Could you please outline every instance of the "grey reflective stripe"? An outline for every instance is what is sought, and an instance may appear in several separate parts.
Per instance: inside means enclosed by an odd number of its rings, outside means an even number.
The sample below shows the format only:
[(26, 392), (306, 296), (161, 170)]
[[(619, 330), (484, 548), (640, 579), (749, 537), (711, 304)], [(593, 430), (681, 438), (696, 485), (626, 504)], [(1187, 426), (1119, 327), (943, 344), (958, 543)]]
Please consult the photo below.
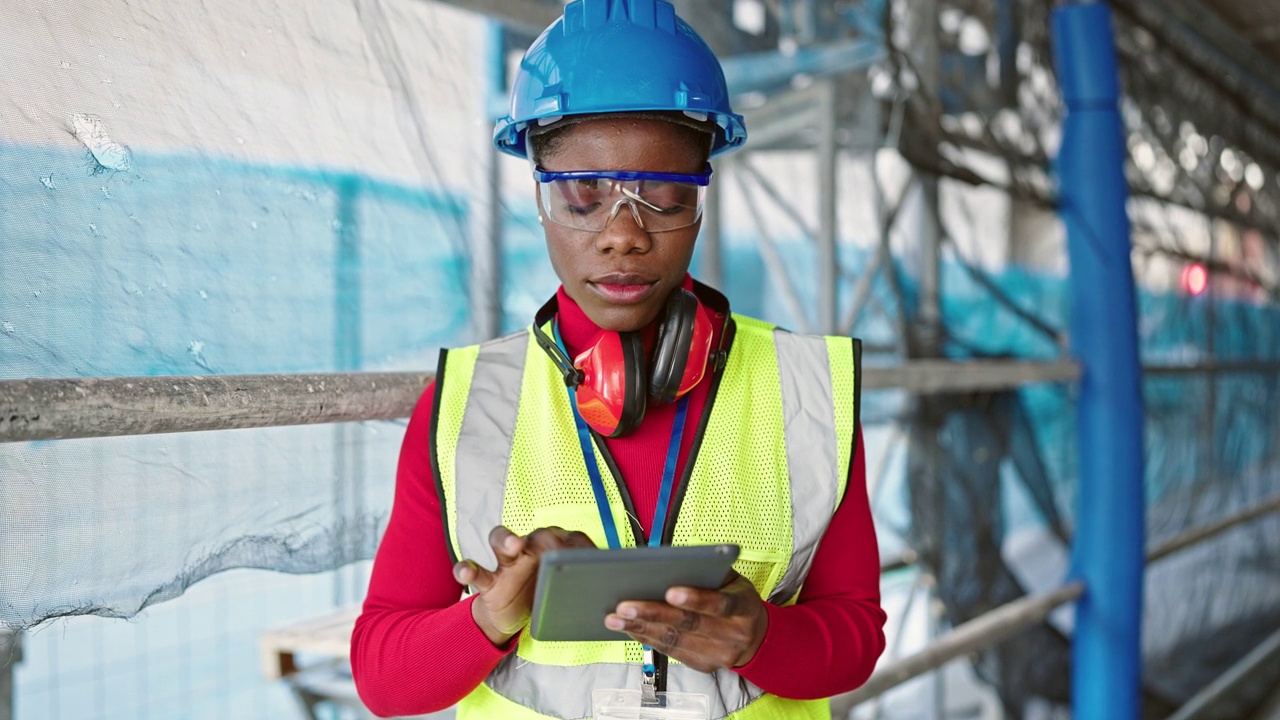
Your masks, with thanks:
[(501, 524), (504, 493), (522, 386), (523, 371), (529, 339), (527, 331), (482, 344), (478, 352), (456, 448), (455, 484), (457, 526), (455, 530), (462, 558), (473, 559), (488, 568), (496, 568), (496, 557), (489, 545), (488, 535), (492, 528)]
[(784, 434), (791, 492), (793, 548), (789, 565), (768, 600), (781, 604), (797, 593), (811, 565), (813, 555), (835, 509), (840, 470), (835, 424), (835, 409), (830, 365), (825, 338), (799, 335), (782, 330), (775, 330), (773, 335), (780, 379)]
[(667, 690), (673, 692), (686, 692), (706, 694), (710, 699), (711, 718), (718, 720), (743, 709), (749, 704), (764, 695), (764, 691), (738, 674), (730, 670), (722, 669), (709, 674), (694, 670), (684, 665), (671, 662), (667, 669)]
[[(566, 720), (578, 720), (591, 717), (591, 691), (603, 689), (639, 689), (641, 681), (640, 665), (609, 663), (598, 663), (580, 666), (561, 666), (533, 663), (513, 654), (503, 659), (485, 681), (493, 691), (513, 702), (542, 714)], [(702, 693), (710, 698), (712, 719), (720, 719), (738, 711), (763, 695), (764, 691), (732, 671), (722, 669), (710, 675), (673, 662), (667, 668), (668, 691)]]

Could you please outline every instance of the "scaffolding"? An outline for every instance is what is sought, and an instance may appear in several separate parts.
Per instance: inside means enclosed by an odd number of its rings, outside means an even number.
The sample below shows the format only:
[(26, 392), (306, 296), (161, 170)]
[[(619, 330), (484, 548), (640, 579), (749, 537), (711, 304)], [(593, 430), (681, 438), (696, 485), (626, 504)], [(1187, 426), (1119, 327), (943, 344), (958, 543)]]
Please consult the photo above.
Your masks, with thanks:
[[(936, 490), (947, 482), (939, 437), (967, 426), (966, 414), (983, 402), (1023, 412), (1016, 390), (1031, 385), (1071, 389), (1079, 428), (1072, 468), (1080, 480), (1074, 522), (1048, 519), (1057, 535), (1076, 540), (1072, 575), (1060, 586), (1014, 599), (991, 594), (961, 611), (947, 584), (942, 538), (918, 520), (907, 553), (937, 578), (954, 627), (923, 652), (884, 664), (865, 687), (833, 701), (837, 716), (953, 659), (992, 648), (1068, 605), (1076, 606), (1071, 700), (1077, 717), (1137, 717), (1140, 702), (1161, 702), (1181, 720), (1196, 716), (1276, 657), (1272, 634), (1181, 703), (1142, 686), (1139, 640), (1144, 566), (1244, 525), (1273, 519), (1278, 498), (1244, 498), (1244, 507), (1199, 519), (1148, 548), (1143, 519), (1143, 395), (1150, 383), (1203, 381), (1210, 420), (1197, 431), (1203, 484), (1215, 482), (1229, 419), (1217, 410), (1240, 378), (1275, 384), (1280, 360), (1233, 356), (1219, 339), (1232, 321), (1213, 294), (1228, 292), (1268, 305), (1280, 299), (1276, 238), (1280, 236), (1280, 100), (1263, 60), (1242, 50), (1225, 58), (1218, 52), (1223, 30), (1188, 3), (1115, 2), (1117, 32), (1111, 33), (1107, 6), (1007, 0), (816, 2), (768, 0), (759, 27), (747, 32), (733, 22), (735, 2), (685, 0), (677, 5), (719, 52), (752, 134), (749, 150), (718, 161), (697, 260), (699, 278), (718, 286), (731, 276), (728, 225), (750, 226), (774, 300), (797, 331), (866, 335), (873, 360), (860, 380), (865, 389), (899, 390), (902, 402), (886, 404), (881, 416), (910, 449), (908, 472), (919, 506), (944, 505)], [(338, 202), (334, 373), (0, 380), (0, 442), (28, 442), (334, 423), (335, 505), (342, 517), (362, 518), (363, 448), (348, 424), (408, 417), (431, 376), (424, 372), (360, 372), (360, 255), (355, 208), (360, 182), (335, 177)], [(1062, 253), (1037, 234), (1014, 231), (1057, 212), (1065, 223), (1073, 305), (1068, 326), (1002, 282), (982, 261), (979, 230), (942, 206), (954, 187), (996, 190), (1010, 197), (1006, 255), (1029, 262)], [(495, 337), (504, 329), (504, 240), (513, 218), (504, 209), (502, 164), (491, 150), (477, 159), (481, 185), (465, 221), (470, 337)], [(1205, 311), (1205, 343), (1191, 356), (1140, 359), (1136, 273), (1145, 281), (1184, 264), (1201, 264), (1215, 279)], [(454, 0), (448, 4), (496, 18), (487, 30), (488, 86), (481, 127), (505, 93), (510, 56), (559, 13), (557, 2)], [(944, 258), (1039, 344), (1030, 356), (1013, 355), (961, 338), (946, 318)], [(854, 192), (871, 196), (866, 256), (850, 256), (847, 200)], [(376, 1), (356, 3), (372, 37), (386, 37), (387, 20)], [(774, 178), (802, 176), (818, 191), (802, 205)], [(1257, 236), (1258, 255), (1225, 246), (1223, 228)], [(1207, 223), (1207, 244), (1177, 221), (1177, 209), (1192, 210)], [(347, 548), (358, 534), (340, 537), (341, 552), (316, 566), (342, 566), (362, 555)], [(393, 45), (372, 44), (381, 66), (394, 69), (399, 61)], [(421, 129), (426, 111), (406, 99), (403, 109)], [(977, 27), (988, 39), (980, 52), (963, 47)], [(1225, 102), (1243, 110), (1225, 119), (1216, 110)], [(1274, 454), (1258, 463), (1266, 471), (1277, 467)], [(1157, 82), (1171, 72), (1191, 82)], [(1206, 30), (1188, 34), (1188, 17)]]

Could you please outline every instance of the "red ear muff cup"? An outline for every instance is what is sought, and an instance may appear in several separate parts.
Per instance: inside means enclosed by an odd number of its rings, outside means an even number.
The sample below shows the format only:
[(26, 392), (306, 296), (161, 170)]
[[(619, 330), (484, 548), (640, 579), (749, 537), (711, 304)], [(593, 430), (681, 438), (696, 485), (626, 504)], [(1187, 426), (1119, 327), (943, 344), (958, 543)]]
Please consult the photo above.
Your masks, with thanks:
[(647, 387), (643, 380), (645, 376), (645, 355), (643, 339), (636, 333), (600, 332), (590, 346), (575, 358), (574, 365), (582, 371), (582, 381), (575, 389), (575, 402), (582, 419), (597, 432), (608, 437), (618, 437), (634, 430), (644, 417), (647, 401)]
[(648, 392), (656, 403), (671, 403), (679, 396), (688, 361), (697, 317), (700, 313), (698, 300), (690, 291), (678, 287), (668, 298), (663, 318), (658, 329), (652, 365), (650, 371)]
[(712, 357), (713, 326), (707, 311), (700, 304), (694, 316), (694, 322), (683, 375), (675, 395), (679, 397), (689, 392), (701, 382), (707, 371)]

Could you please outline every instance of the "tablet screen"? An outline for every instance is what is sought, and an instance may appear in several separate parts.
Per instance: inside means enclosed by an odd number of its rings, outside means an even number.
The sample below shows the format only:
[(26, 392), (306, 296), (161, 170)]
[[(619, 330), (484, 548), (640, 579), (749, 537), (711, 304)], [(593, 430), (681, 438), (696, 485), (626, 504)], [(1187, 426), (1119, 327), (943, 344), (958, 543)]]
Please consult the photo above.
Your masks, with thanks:
[(530, 626), (534, 639), (549, 641), (575, 641), (626, 640), (629, 636), (605, 628), (604, 619), (622, 600), (662, 601), (668, 588), (675, 586), (716, 589), (724, 585), (739, 551), (737, 545), (718, 545), (608, 549), (559, 549), (546, 552), (541, 557)]

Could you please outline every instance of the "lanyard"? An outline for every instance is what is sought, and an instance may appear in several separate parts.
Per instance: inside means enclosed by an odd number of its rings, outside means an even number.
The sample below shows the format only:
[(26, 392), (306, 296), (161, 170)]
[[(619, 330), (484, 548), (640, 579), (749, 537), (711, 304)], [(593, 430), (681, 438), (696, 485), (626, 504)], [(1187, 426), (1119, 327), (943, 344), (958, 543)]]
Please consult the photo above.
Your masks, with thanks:
[[(675, 471), (687, 414), (688, 394), (678, 400), (662, 474), (659, 494), (647, 545), (654, 547), (661, 545), (668, 513), (674, 482)], [(568, 387), (569, 403), (573, 413), (581, 449), (608, 544), (611, 549), (619, 549), (621, 545), (591, 440), (590, 430), (577, 408), (574, 388)], [(642, 681), (641, 691), (644, 702), (648, 704), (656, 704), (656, 670), (653, 648), (642, 644), (643, 654)], [(568, 351), (559, 332), (558, 323), (553, 323), (553, 329), (556, 342), (567, 357)]]
[[(688, 398), (687, 394), (677, 402), (676, 411), (663, 469), (658, 499), (647, 545), (656, 547), (661, 544), (667, 519), (675, 477), (675, 472), (687, 414)], [(570, 402), (581, 449), (609, 547), (614, 550), (622, 547), (591, 440), (590, 430), (577, 408), (573, 388), (568, 388)], [(556, 322), (553, 327), (556, 343), (568, 354)]]

